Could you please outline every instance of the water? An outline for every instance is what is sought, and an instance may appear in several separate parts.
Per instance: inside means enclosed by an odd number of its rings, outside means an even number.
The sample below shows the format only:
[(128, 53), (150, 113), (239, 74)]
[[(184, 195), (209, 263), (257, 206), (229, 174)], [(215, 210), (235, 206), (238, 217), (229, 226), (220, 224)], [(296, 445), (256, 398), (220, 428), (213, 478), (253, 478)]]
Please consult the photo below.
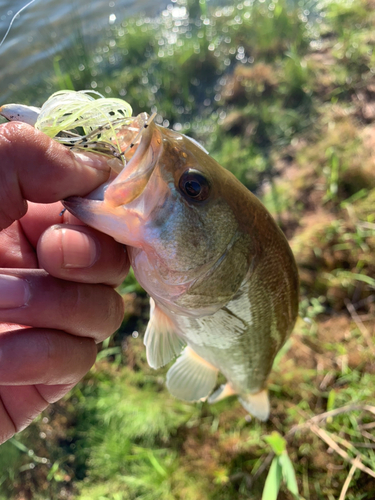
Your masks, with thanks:
[[(149, 17), (153, 17), (161, 13), (168, 5), (176, 7), (176, 0), (36, 0), (16, 18), (4, 43), (0, 48), (0, 104), (17, 101), (37, 105), (41, 105), (52, 92), (56, 90), (56, 76), (61, 63), (63, 73), (64, 61), (56, 63), (56, 53), (63, 59), (71, 57), (70, 47), (76, 46), (80, 36), (83, 35), (85, 48), (93, 55), (96, 47), (104, 47), (110, 38), (109, 28), (119, 26), (128, 18), (141, 13)], [(0, 41), (6, 32), (14, 14), (27, 4), (28, 0), (0, 0)], [(296, 6), (303, 7), (304, 16), (312, 17), (320, 10), (316, 8), (318, 0), (287, 0), (291, 7)], [(212, 6), (237, 5), (233, 0), (206, 0)], [(68, 87), (64, 81), (63, 87)], [(253, 2), (247, 1), (248, 6)], [(80, 66), (78, 61), (76, 67)]]
[[(155, 16), (166, 7), (170, 0), (93, 0), (86, 1), (76, 0), (37, 0), (17, 17), (5, 42), (0, 48), (0, 104), (9, 102), (13, 94), (21, 89), (34, 85), (38, 96), (37, 89), (47, 83), (48, 74), (53, 74), (53, 56), (71, 43), (72, 37), (72, 30), (80, 28), (85, 36), (85, 41), (98, 43), (101, 39), (105, 39), (107, 29), (112, 25), (120, 24), (128, 17), (143, 13), (148, 16)], [(0, 40), (5, 33), (14, 14), (24, 6), (28, 0), (0, 0)]]

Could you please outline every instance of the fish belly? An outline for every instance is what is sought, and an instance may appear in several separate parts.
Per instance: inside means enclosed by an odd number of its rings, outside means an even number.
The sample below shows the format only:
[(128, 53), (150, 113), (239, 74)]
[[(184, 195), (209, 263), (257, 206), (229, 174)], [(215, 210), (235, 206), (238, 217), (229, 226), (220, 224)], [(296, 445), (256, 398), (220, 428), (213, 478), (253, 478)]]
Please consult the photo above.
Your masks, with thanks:
[(222, 309), (213, 315), (198, 319), (192, 318), (181, 318), (180, 324), (184, 339), (188, 346), (199, 356), (221, 372), (225, 376), (235, 392), (239, 394), (256, 393), (263, 389), (272, 364), (267, 361), (270, 355), (266, 339), (250, 325), (244, 321)]
[[(189, 401), (206, 400), (210, 403), (214, 403), (230, 395), (237, 394), (242, 405), (248, 412), (263, 421), (269, 419), (270, 407), (267, 389), (265, 388), (267, 377), (271, 367), (264, 337), (252, 335), (251, 327), (239, 329), (234, 327), (240, 320), (234, 321), (232, 316), (230, 319), (232, 330), (226, 332), (224, 340), (220, 341), (223, 337), (223, 330), (219, 328), (223, 321), (223, 317), (229, 314), (225, 310), (212, 316), (195, 320), (185, 318), (180, 322), (189, 327), (184, 336), (187, 346), (175, 363), (167, 373), (167, 387), (174, 396)], [(218, 371), (222, 372), (227, 377), (227, 383), (212, 393), (216, 385)]]

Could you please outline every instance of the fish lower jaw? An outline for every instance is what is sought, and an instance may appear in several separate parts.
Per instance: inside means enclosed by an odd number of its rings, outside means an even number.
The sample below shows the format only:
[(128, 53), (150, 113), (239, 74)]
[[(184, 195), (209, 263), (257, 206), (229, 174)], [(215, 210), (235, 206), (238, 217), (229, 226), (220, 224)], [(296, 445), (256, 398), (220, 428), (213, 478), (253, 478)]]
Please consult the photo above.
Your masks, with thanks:
[(77, 196), (73, 196), (75, 197), (70, 197), (62, 201), (63, 206), (72, 214), (83, 222), (84, 222), (90, 225), (90, 220), (92, 219), (95, 212), (94, 208), (95, 204), (99, 205), (103, 202), (99, 200), (90, 200)]
[(79, 197), (70, 197), (63, 201), (64, 207), (77, 218), (89, 226), (112, 237), (120, 243), (134, 247), (141, 247), (140, 227), (141, 226), (138, 215), (120, 207), (110, 207), (105, 201), (88, 199)]

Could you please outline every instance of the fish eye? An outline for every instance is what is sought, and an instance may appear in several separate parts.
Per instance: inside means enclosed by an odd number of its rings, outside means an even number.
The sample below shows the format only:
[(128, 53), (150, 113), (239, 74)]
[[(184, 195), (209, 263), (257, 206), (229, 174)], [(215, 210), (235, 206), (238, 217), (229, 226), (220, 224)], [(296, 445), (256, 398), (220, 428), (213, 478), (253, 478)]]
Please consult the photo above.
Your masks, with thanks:
[(189, 169), (184, 172), (180, 178), (179, 183), (179, 188), (182, 193), (189, 198), (195, 201), (203, 201), (207, 199), (209, 194), (210, 189), (210, 185), (207, 179), (203, 176), (201, 172), (193, 169)]

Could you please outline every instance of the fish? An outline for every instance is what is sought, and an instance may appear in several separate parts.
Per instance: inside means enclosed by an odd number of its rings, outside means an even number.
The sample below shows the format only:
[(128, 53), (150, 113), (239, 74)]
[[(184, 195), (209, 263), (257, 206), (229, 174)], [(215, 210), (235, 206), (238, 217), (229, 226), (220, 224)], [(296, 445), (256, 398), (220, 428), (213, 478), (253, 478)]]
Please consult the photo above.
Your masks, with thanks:
[[(296, 263), (286, 238), (264, 205), (234, 175), (224, 168), (196, 141), (180, 133), (156, 124), (144, 112), (116, 130), (116, 139), (124, 152), (124, 167), (104, 184), (85, 197), (71, 197), (63, 200), (64, 207), (83, 222), (125, 245), (137, 280), (150, 296), (150, 317), (144, 336), (148, 364), (156, 370), (177, 358), (166, 374), (166, 385), (172, 396), (189, 402), (202, 401), (213, 403), (235, 394), (247, 412), (262, 421), (269, 419), (270, 407), (267, 383), (275, 357), (292, 332), (298, 312), (299, 281)], [(219, 371), (226, 377), (226, 383), (216, 388)]]
[[(64, 206), (84, 223), (111, 236), (126, 246), (136, 279), (150, 296), (150, 318), (144, 337), (148, 364), (156, 370), (178, 357), (166, 375), (166, 387), (173, 396), (189, 402), (207, 400), (213, 403), (235, 393), (248, 413), (264, 421), (268, 419), (270, 412), (267, 381), (275, 357), (292, 331), (298, 311), (298, 274), (294, 258), (285, 236), (260, 201), (227, 170), (222, 167), (198, 144), (182, 134), (152, 123), (142, 133), (140, 142), (122, 171), (109, 183), (84, 198), (72, 197), (63, 201)], [(227, 383), (214, 391), (219, 371), (226, 377)]]

